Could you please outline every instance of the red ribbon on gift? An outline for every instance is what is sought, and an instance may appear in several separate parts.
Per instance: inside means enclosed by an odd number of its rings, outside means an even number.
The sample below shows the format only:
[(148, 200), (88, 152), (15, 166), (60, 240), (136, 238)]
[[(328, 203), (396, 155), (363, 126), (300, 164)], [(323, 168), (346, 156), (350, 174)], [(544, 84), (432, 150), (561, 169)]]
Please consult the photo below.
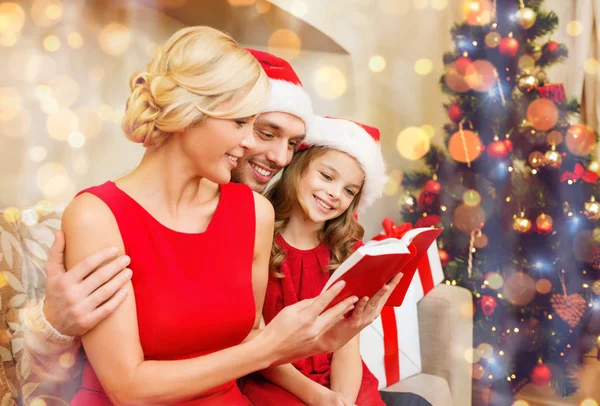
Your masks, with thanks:
[(580, 179), (587, 183), (595, 184), (597, 182), (599, 175), (591, 171), (586, 171), (581, 163), (576, 163), (573, 172), (569, 171), (565, 171), (561, 176), (560, 181), (565, 182), (569, 180), (576, 182)]
[(391, 218), (387, 217), (383, 220), (382, 224), (384, 232), (373, 237), (372, 240), (379, 241), (391, 238), (401, 239), (406, 233), (413, 228), (412, 223), (403, 223), (397, 226), (394, 225), (394, 222)]
[(381, 316), (383, 332), (384, 346), (384, 364), (386, 376), (386, 386), (392, 385), (400, 380), (400, 355), (398, 341), (398, 332), (395, 312), (393, 307), (388, 306), (384, 306), (381, 312)]
[[(372, 240), (379, 241), (391, 238), (401, 239), (407, 232), (413, 228), (412, 224), (408, 222), (397, 225), (399, 226), (394, 226), (394, 222), (391, 218), (387, 217), (383, 220), (382, 224), (384, 232), (375, 236)], [(424, 256), (419, 265), (418, 270), (424, 294), (426, 294), (434, 288), (434, 282), (431, 267), (428, 256)], [(435, 216), (437, 217), (436, 223), (439, 222), (439, 216)], [(427, 217), (433, 217), (432, 215)]]

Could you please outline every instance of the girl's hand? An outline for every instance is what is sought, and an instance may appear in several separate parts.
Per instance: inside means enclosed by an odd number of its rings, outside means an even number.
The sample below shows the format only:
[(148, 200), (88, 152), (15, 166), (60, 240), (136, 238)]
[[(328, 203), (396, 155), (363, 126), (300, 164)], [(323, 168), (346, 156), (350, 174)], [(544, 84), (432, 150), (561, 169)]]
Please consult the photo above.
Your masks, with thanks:
[(310, 403), (310, 406), (356, 406), (354, 402), (345, 395), (341, 393), (333, 391), (324, 387), (322, 388), (325, 389), (321, 392), (320, 396), (316, 399), (314, 403)]
[(328, 331), (324, 336), (321, 344), (323, 352), (332, 352), (340, 348), (344, 345), (364, 328), (372, 323), (379, 315), (382, 309), (389, 297), (400, 281), (403, 275), (402, 273), (398, 273), (389, 283), (385, 285), (373, 296), (370, 299), (366, 297), (361, 298), (356, 305), (350, 317), (343, 319)]
[(346, 283), (342, 281), (333, 285), (333, 287), (316, 298), (304, 300), (283, 309), (277, 315), (260, 333), (262, 341), (272, 355), (271, 360), (272, 364), (289, 363), (322, 352), (320, 346), (322, 337), (331, 327), (336, 325), (344, 319), (344, 314), (354, 309), (354, 304), (358, 301), (358, 297), (350, 297), (324, 312), (327, 306), (340, 292)]

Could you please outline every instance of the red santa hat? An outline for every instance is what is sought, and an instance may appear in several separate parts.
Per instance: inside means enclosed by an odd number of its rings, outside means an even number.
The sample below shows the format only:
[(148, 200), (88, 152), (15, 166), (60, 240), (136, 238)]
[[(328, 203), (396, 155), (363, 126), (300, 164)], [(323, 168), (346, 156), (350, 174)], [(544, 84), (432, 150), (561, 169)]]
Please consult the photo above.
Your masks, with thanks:
[(263, 113), (270, 112), (282, 112), (291, 114), (298, 117), (303, 120), (306, 126), (307, 134), (313, 118), (313, 109), (311, 99), (303, 87), (302, 83), (290, 64), (283, 59), (266, 52), (253, 49), (247, 49), (259, 62), (267, 74), (270, 79), (271, 87), (271, 97), (269, 103), (262, 111)]
[(356, 159), (365, 173), (365, 179), (362, 189), (362, 194), (359, 207), (361, 211), (372, 205), (383, 193), (383, 188), (387, 178), (385, 165), (380, 144), (380, 132), (377, 128), (352, 121), (338, 118), (314, 116), (312, 130), (308, 135), (300, 149), (312, 146), (324, 146), (344, 152)]

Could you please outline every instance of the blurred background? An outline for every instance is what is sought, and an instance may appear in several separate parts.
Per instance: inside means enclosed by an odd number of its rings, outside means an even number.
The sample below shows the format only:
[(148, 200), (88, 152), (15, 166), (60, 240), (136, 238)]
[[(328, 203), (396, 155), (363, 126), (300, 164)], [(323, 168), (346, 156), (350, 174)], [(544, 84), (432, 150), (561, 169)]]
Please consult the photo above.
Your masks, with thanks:
[[(465, 4), (492, 4), (496, 1), (428, 0), (132, 0), (90, 0), (86, 1), (36, 0), (28, 1), (0, 1), (0, 208), (9, 212), (37, 205), (67, 203), (78, 190), (124, 175), (138, 163), (145, 149), (125, 139), (120, 130), (120, 121), (129, 92), (128, 81), (133, 72), (143, 69), (156, 47), (181, 27), (206, 24), (227, 32), (245, 46), (266, 50), (291, 61), (313, 100), (317, 113), (350, 118), (381, 128), (382, 144), (390, 175), (384, 197), (361, 219), (368, 238), (380, 232), (382, 219), (388, 216), (402, 222), (407, 203), (403, 182), (405, 175), (427, 167), (423, 160), (435, 145), (443, 145), (447, 135), (444, 127), (449, 121), (448, 96), (439, 82), (449, 67), (444, 54), (457, 48), (457, 39), (451, 28), (469, 18)], [(554, 12), (561, 23), (543, 38), (545, 43), (555, 41), (568, 49), (568, 58), (546, 68), (545, 75), (554, 83), (562, 83), (567, 99), (576, 98), (582, 105), (570, 123), (584, 123), (597, 132), (600, 115), (600, 0), (545, 0), (543, 8)], [(544, 386), (529, 388), (529, 404), (563, 404), (598, 405), (600, 373), (597, 361), (581, 370), (579, 397), (564, 401)], [(474, 402), (489, 400), (489, 392), (480, 395), (476, 383)], [(588, 151), (594, 162), (597, 158), (596, 140)], [(536, 8), (543, 2), (534, 0), (524, 2)], [(486, 389), (492, 382), (482, 382), (478, 387)], [(599, 285), (591, 297), (600, 295)], [(600, 165), (589, 170), (600, 172)], [(509, 1), (519, 7), (520, 0)], [(478, 347), (473, 352), (488, 352)], [(476, 363), (473, 354), (467, 361)]]

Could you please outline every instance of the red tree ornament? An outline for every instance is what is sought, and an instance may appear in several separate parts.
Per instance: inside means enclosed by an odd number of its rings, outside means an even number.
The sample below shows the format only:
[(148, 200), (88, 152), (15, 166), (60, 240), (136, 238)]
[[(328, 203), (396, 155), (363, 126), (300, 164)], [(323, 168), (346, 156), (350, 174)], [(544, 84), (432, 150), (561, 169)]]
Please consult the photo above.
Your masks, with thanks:
[(418, 219), (415, 223), (415, 228), (424, 227), (429, 227), (438, 225), (441, 221), (441, 219), (439, 215), (427, 215), (429, 216), (422, 217)]
[(507, 57), (514, 57), (517, 55), (520, 46), (518, 40), (512, 37), (504, 37), (500, 42), (498, 49), (501, 54)]
[(438, 182), (434, 180), (429, 180), (425, 185), (423, 191), (427, 193), (432, 193), (439, 194), (441, 189), (441, 184)]
[(551, 53), (557, 51), (560, 47), (559, 43), (558, 43), (554, 41), (551, 41), (546, 44), (546, 50)]
[(485, 149), (489, 157), (493, 159), (503, 159), (507, 157), (509, 153), (509, 149), (504, 141), (494, 141)]
[(510, 139), (506, 139), (503, 141), (509, 153), (512, 152), (513, 152), (513, 144), (511, 140)]
[(496, 300), (493, 296), (489, 296), (485, 295), (487, 296), (482, 296), (480, 303), (481, 308), (485, 316), (491, 316), (495, 311), (497, 304)]
[(458, 104), (453, 104), (448, 110), (448, 115), (451, 120), (455, 123), (457, 123), (461, 121), (464, 115), (464, 112)]
[(438, 249), (438, 251), (442, 267), (444, 267), (448, 264), (450, 260), (450, 256), (448, 252), (447, 251), (442, 249)]
[(546, 364), (540, 363), (534, 367), (530, 375), (531, 380), (534, 384), (539, 386), (543, 386), (547, 385), (550, 381), (552, 377), (552, 373), (550, 368)]

